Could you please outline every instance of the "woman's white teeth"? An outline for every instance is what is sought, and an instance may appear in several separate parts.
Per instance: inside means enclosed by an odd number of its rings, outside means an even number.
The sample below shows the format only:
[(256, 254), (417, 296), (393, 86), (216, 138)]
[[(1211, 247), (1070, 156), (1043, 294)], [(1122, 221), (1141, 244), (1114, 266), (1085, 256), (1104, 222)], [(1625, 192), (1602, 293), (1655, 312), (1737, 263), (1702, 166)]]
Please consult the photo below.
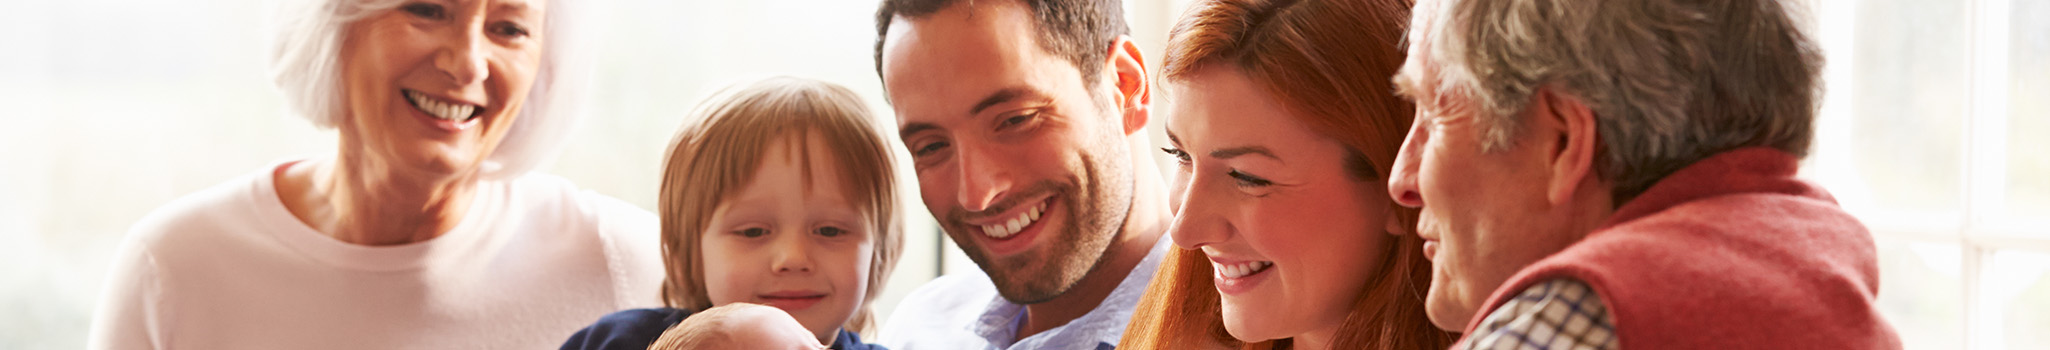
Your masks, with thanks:
[(1263, 261), (1253, 261), (1233, 264), (1221, 264), (1213, 262), (1213, 266), (1223, 277), (1230, 278), (1239, 278), (1262, 271), (1272, 266), (1273, 262)]
[(1005, 238), (1014, 235), (1020, 231), (1025, 227), (1030, 225), (1038, 220), (1046, 205), (1045, 201), (1028, 210), (1002, 223), (986, 225), (981, 226), (984, 234), (993, 238)]
[(455, 121), (464, 121), (470, 119), (477, 106), (440, 100), (418, 92), (407, 90), (404, 95), (419, 109), (439, 119)]

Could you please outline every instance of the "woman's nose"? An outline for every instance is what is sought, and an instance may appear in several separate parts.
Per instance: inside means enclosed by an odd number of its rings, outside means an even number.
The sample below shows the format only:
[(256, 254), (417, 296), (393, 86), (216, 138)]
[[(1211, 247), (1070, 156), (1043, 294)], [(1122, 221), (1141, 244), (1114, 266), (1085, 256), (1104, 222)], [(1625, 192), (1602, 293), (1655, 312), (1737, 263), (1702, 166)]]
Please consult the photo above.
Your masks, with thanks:
[(435, 68), (449, 78), (455, 86), (467, 86), (479, 83), (488, 76), (485, 55), (485, 37), (480, 28), (469, 28), (465, 25), (466, 29), (446, 37), (446, 43), (435, 59)]
[(1186, 175), (1187, 182), (1177, 181), (1181, 188), (1175, 191), (1177, 196), (1171, 200), (1180, 203), (1168, 230), (1176, 245), (1186, 249), (1197, 249), (1204, 246), (1225, 241), (1232, 235), (1232, 226), (1219, 209), (1226, 204), (1218, 190), (1207, 188), (1204, 184), (1212, 179), (1199, 175)]

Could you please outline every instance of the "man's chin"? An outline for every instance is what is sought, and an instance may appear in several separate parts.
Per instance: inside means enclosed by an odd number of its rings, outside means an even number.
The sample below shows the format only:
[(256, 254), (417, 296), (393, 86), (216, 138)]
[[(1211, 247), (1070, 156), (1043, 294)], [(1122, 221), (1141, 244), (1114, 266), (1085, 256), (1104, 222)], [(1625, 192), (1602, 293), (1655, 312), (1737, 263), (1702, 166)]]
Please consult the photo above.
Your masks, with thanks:
[(1449, 293), (1454, 292), (1446, 290), (1447, 284), (1434, 280), (1425, 300), (1427, 316), (1437, 328), (1450, 332), (1460, 332), (1476, 317), (1473, 305), (1466, 305)]

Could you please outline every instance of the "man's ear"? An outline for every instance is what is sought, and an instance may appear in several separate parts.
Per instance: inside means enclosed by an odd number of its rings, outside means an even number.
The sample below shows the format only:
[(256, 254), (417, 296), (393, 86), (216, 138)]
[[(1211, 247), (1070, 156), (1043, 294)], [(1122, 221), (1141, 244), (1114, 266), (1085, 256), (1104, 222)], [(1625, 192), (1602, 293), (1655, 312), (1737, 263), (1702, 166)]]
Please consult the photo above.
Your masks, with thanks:
[(1141, 50), (1129, 37), (1121, 35), (1109, 48), (1106, 65), (1110, 80), (1115, 90), (1116, 103), (1123, 121), (1124, 134), (1128, 136), (1142, 131), (1150, 119), (1150, 101), (1151, 87), (1145, 60)]
[(1565, 205), (1584, 184), (1600, 183), (1587, 178), (1594, 175), (1594, 162), (1599, 142), (1598, 127), (1595, 114), (1576, 97), (1564, 94), (1549, 85), (1538, 88), (1531, 110), (1537, 122), (1543, 126), (1535, 129), (1544, 131), (1548, 137), (1557, 137), (1553, 142), (1543, 143), (1549, 146), (1547, 196), (1552, 205)]

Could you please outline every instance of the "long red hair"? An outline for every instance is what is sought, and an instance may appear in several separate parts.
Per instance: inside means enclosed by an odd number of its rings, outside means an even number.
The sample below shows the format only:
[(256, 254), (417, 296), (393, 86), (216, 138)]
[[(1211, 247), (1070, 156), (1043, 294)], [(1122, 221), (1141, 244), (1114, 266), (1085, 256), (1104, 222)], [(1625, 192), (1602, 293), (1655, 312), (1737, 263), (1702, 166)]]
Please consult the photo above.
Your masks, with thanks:
[[(1196, 2), (1171, 32), (1162, 76), (1169, 82), (1179, 82), (1206, 65), (1226, 65), (1240, 70), (1259, 83), (1311, 128), (1348, 147), (1354, 154), (1346, 160), (1355, 176), (1364, 181), (1385, 180), (1414, 115), (1412, 104), (1396, 96), (1390, 81), (1405, 59), (1400, 44), (1413, 0), (1207, 0)], [(1213, 285), (1211, 264), (1201, 251), (1176, 249), (1167, 256), (1136, 309), (1119, 348), (1140, 349), (1188, 349), (1226, 347), (1269, 349), (1292, 347), (1289, 339), (1248, 344), (1233, 339), (1223, 328), (1219, 297)], [(1430, 282), (1430, 263), (1421, 251), (1422, 241), (1414, 235), (1400, 235), (1381, 252), (1360, 252), (1382, 256), (1381, 268), (1352, 306), (1332, 344), (1333, 349), (1444, 349), (1457, 337), (1434, 327), (1425, 314), (1424, 295)], [(1396, 206), (1396, 220), (1405, 227), (1415, 226), (1417, 211)]]

